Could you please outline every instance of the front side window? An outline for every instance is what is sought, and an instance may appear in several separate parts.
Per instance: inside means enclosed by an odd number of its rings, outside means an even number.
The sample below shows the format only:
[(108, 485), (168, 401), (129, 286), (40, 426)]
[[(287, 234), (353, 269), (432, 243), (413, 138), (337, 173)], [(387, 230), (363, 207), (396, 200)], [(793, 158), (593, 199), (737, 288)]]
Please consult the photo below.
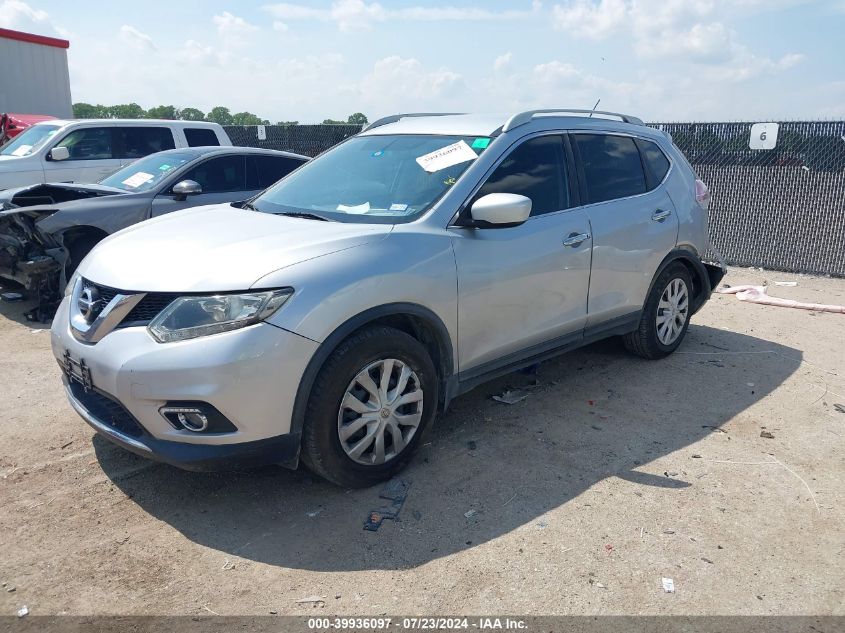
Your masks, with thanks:
[(433, 135), (376, 135), (353, 137), (304, 165), (253, 200), (250, 204), (260, 212), (309, 214), (332, 220), (365, 223), (394, 223), (411, 221), (426, 211), (449, 190), (490, 142), (491, 138)]
[(596, 203), (641, 194), (647, 191), (645, 177), (639, 152), (633, 138), (608, 134), (578, 134), (571, 135), (578, 151), (585, 178), (588, 203)]
[(100, 181), (100, 184), (121, 189), (131, 192), (139, 192), (148, 191), (154, 188), (163, 180), (172, 174), (177, 169), (196, 159), (196, 155), (192, 153), (167, 153), (151, 155), (138, 160)]
[(69, 160), (101, 160), (114, 158), (112, 147), (112, 128), (108, 127), (98, 128), (94, 127), (73, 130), (58, 143), (56, 147), (66, 147), (69, 151)]
[(236, 191), (245, 191), (245, 159), (241, 154), (234, 156), (225, 156), (209, 159), (187, 172), (182, 179), (193, 180), (200, 184), (203, 193), (218, 193)]
[(204, 128), (184, 128), (184, 132), (188, 146), (192, 147), (213, 146), (219, 146), (219, 141), (214, 131), (215, 130)]
[(522, 195), (532, 200), (531, 216), (541, 215), (570, 207), (567, 183), (564, 177), (562, 137), (555, 135), (533, 138), (523, 143), (514, 149), (495, 170), (477, 193), (475, 199), (491, 193), (509, 193)]
[(15, 139), (4, 145), (0, 151), (0, 155), (11, 156), (27, 156), (36, 151), (51, 139), (60, 128), (55, 125), (48, 125), (35, 125), (21, 132)]
[(137, 159), (158, 152), (175, 148), (172, 131), (165, 127), (117, 127), (115, 132), (119, 149), (119, 158)]

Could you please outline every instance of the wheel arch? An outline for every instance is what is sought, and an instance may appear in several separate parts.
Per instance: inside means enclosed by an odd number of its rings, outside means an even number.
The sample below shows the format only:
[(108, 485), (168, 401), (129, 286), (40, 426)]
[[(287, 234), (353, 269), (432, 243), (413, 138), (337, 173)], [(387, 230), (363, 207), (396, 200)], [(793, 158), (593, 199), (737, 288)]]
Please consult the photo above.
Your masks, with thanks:
[(425, 346), (438, 372), (441, 386), (439, 406), (443, 409), (447, 406), (453, 392), (449, 387), (454, 381), (454, 349), (446, 324), (431, 310), (418, 304), (410, 303), (391, 303), (370, 308), (350, 318), (339, 326), (321, 343), (309, 362), (302, 376), (295, 398), (291, 422), (290, 433), (300, 435), (305, 421), (305, 413), (312, 388), (318, 374), (326, 361), (335, 349), (347, 338), (363, 328), (374, 325), (383, 325), (395, 328), (412, 336)]
[(667, 267), (676, 262), (683, 264), (689, 272), (693, 282), (691, 313), (695, 314), (709, 298), (712, 291), (711, 276), (700, 258), (698, 251), (692, 245), (679, 245), (666, 256), (658, 267), (649, 286), (646, 298), (650, 296), (655, 282)]

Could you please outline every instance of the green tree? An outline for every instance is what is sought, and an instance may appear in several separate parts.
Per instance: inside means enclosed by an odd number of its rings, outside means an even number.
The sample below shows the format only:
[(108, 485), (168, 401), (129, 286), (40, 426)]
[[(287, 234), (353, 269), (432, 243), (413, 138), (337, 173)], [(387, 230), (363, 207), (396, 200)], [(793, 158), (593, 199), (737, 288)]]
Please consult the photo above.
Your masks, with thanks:
[(232, 115), (232, 124), (237, 125), (269, 125), (269, 121), (262, 119), (256, 115), (248, 112), (240, 112)]
[(73, 114), (74, 118), (82, 119), (99, 118), (107, 118), (108, 116), (106, 107), (99, 104), (95, 105), (83, 102), (73, 103)]
[(135, 103), (130, 103), (111, 106), (105, 109), (107, 114), (105, 115), (109, 118), (130, 119), (138, 119), (145, 118), (146, 112), (141, 106)]
[(153, 119), (162, 119), (175, 120), (180, 118), (178, 109), (172, 105), (161, 105), (147, 110), (147, 117)]
[(216, 106), (206, 116), (206, 120), (217, 123), (221, 125), (233, 125), (233, 117), (228, 108), (220, 106)]
[(194, 121), (203, 121), (205, 117), (204, 113), (198, 109), (189, 107), (188, 108), (184, 108), (179, 111), (179, 117), (181, 120)]
[(368, 124), (368, 120), (367, 116), (359, 112), (349, 115), (347, 122), (348, 124), (363, 125), (361, 126)]
[(299, 121), (279, 121), (274, 125), (285, 126), (290, 126), (299, 125)]
[(322, 123), (324, 125), (341, 125), (346, 123), (344, 121), (329, 119), (324, 119)]

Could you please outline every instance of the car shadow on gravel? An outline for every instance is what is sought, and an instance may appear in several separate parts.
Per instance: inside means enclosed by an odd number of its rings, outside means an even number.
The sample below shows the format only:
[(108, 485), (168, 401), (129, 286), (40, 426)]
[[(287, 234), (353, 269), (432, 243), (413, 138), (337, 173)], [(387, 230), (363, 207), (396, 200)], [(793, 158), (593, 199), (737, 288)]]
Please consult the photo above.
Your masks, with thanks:
[[(323, 482), (302, 469), (294, 472), (274, 467), (227, 473), (191, 473), (143, 460), (96, 437), (93, 444), (103, 470), (138, 506), (196, 543), (222, 552), (221, 559), (247, 559), (281, 567), (328, 571), (410, 568), (489, 541), (517, 529), (542, 530), (545, 512), (572, 501), (602, 479), (617, 477), (627, 481), (616, 504), (635, 504), (643, 487), (656, 487), (651, 495), (687, 495), (702, 483), (684, 473), (693, 455), (713, 443), (691, 450), (691, 446), (779, 387), (801, 364), (801, 352), (767, 340), (694, 324), (678, 353), (655, 363), (630, 357), (618, 340), (608, 340), (543, 364), (536, 376), (513, 374), (484, 385), (457, 399), (428, 435), (413, 462), (399, 477), (411, 485), (398, 521), (385, 521), (377, 532), (362, 529), (371, 511), (388, 503), (378, 497), (381, 487), (348, 491)], [(490, 399), (509, 387), (527, 389), (529, 397), (511, 406)], [(669, 455), (675, 460), (672, 473), (648, 466), (653, 460)]]

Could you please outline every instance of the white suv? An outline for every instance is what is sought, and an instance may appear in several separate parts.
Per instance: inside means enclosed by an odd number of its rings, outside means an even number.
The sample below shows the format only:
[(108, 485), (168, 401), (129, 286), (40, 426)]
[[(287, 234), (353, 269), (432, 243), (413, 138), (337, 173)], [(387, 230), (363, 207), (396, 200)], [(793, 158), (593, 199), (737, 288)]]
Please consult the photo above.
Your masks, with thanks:
[(620, 335), (635, 354), (656, 360), (680, 346), (692, 315), (706, 302), (725, 269), (701, 261), (708, 248), (707, 190), (666, 134), (625, 115), (622, 122), (573, 116), (571, 111), (533, 111), (509, 117), (400, 115), (381, 120), (305, 165), (246, 203), (200, 207), (140, 223), (105, 239), (82, 261), (52, 324), (52, 346), (63, 369), (69, 402), (99, 433), (131, 451), (189, 469), (274, 462), (296, 467), (299, 459), (327, 479), (346, 486), (367, 485), (393, 475), (407, 462), (427, 427), (454, 397), (487, 380), (605, 337)]
[(229, 137), (219, 124), (206, 122), (155, 120), (86, 119), (73, 121), (51, 120), (37, 123), (0, 148), (0, 190), (10, 188), (50, 182), (70, 182), (95, 183), (136, 160), (153, 153), (169, 149), (202, 146), (232, 146)]

